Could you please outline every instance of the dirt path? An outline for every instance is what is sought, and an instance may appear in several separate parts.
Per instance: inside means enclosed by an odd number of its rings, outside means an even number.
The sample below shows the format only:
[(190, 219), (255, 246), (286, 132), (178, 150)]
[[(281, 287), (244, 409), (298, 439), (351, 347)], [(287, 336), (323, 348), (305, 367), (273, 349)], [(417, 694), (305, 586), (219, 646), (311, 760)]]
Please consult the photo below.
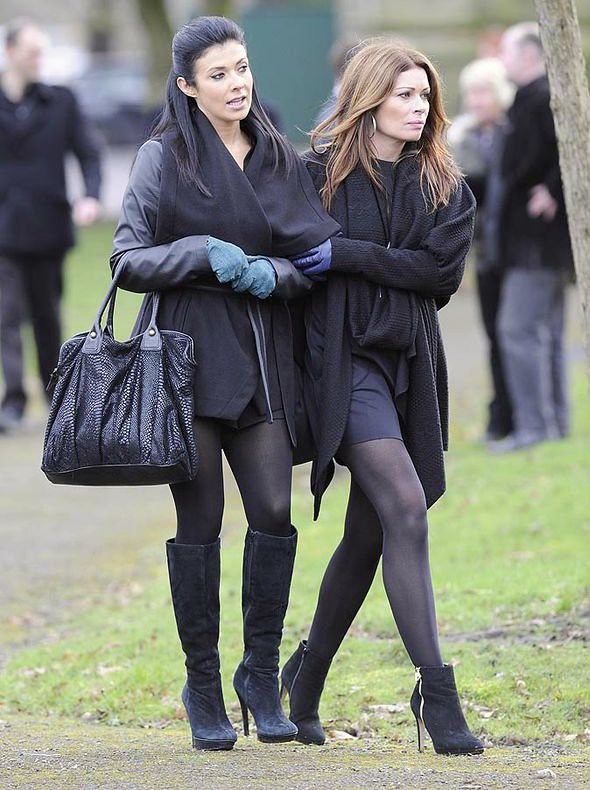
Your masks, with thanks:
[(69, 788), (141, 788), (217, 790), (223, 788), (256, 788), (333, 790), (337, 788), (469, 788), (473, 790), (493, 788), (580, 788), (584, 786), (583, 752), (565, 755), (558, 750), (519, 748), (517, 760), (514, 749), (491, 749), (483, 757), (443, 758), (374, 740), (366, 742), (332, 742), (321, 749), (292, 744), (268, 746), (242, 738), (232, 752), (207, 754), (189, 750), (187, 733), (175, 729), (147, 730), (63, 722), (41, 722), (23, 719), (12, 722), (1, 731), (0, 784), (3, 790), (52, 786), (65, 790)]

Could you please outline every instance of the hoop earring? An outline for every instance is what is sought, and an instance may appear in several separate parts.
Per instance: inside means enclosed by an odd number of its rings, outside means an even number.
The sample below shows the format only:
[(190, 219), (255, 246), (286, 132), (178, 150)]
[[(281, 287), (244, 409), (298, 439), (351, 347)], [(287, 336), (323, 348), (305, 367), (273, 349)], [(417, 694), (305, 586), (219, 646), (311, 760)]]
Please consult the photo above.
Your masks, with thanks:
[(373, 114), (371, 113), (370, 112), (370, 117), (372, 122), (373, 128), (373, 132), (368, 136), (372, 139), (375, 135), (377, 130), (377, 125), (376, 120)]

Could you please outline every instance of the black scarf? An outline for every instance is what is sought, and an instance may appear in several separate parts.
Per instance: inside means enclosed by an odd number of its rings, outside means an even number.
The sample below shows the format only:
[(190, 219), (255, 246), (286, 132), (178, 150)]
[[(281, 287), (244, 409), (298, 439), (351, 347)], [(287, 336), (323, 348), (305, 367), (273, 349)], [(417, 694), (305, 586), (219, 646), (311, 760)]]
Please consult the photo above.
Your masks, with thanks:
[[(278, 171), (273, 166), (270, 143), (264, 134), (247, 119), (242, 122), (242, 127), (254, 145), (242, 171), (208, 119), (195, 105), (193, 113), (201, 176), (212, 196), (205, 195), (192, 184), (187, 184), (177, 177), (177, 169), (164, 166), (158, 220), (157, 236), (160, 243), (191, 235), (210, 235), (238, 245), (247, 253), (289, 257), (313, 247), (338, 231), (340, 227), (324, 210), (305, 167), (298, 158), (292, 170), (287, 174), (281, 164)], [(164, 157), (171, 146), (164, 144)], [(166, 180), (167, 172), (175, 177)], [(172, 143), (173, 133), (167, 133)]]

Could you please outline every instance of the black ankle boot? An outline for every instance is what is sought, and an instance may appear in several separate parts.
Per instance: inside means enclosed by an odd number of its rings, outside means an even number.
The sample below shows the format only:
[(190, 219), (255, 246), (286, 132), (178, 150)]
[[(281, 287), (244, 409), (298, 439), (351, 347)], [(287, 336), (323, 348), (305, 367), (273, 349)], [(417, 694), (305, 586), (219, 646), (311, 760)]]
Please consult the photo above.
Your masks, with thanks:
[(300, 743), (321, 745), (325, 743), (326, 737), (319, 718), (319, 704), (325, 681), (331, 662), (323, 658), (309, 648), (305, 639), (300, 644), (295, 652), (286, 663), (281, 674), (281, 698), (288, 693), (290, 708), (289, 718), (298, 728), (298, 734), (296, 738)]
[(238, 737), (226, 714), (221, 685), (218, 647), (219, 625), (220, 541), (207, 545), (176, 544), (173, 539), (166, 542), (168, 566), (174, 611), (182, 647), (186, 657), (187, 679), (182, 695), (192, 732), (192, 744), (195, 749), (218, 750), (231, 750)]
[(257, 736), (260, 741), (271, 743), (291, 741), (297, 734), (297, 727), (285, 716), (280, 703), (278, 684), (279, 647), (282, 635), (283, 623), (287, 607), (297, 541), (297, 534), (294, 528), (291, 537), (277, 537), (248, 529), (246, 536), (243, 563), (243, 577), (242, 600), (245, 651), (244, 656), (234, 675), (233, 682), (241, 706), (245, 735), (249, 734), (248, 710), (252, 713), (257, 729)]
[(438, 667), (424, 667), (416, 668), (416, 685), (411, 698), (411, 708), (416, 720), (418, 731), (418, 749), (423, 752), (426, 730), (431, 737), (435, 751), (439, 754), (451, 755), (470, 754), (481, 754), (484, 750), (483, 744), (470, 731), (462, 711), (455, 682), (453, 666), (449, 665)]

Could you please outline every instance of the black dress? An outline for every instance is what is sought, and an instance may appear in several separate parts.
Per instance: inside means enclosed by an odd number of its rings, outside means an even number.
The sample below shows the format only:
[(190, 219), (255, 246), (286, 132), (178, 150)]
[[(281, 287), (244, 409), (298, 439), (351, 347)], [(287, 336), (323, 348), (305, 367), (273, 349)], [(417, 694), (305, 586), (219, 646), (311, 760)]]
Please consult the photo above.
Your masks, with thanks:
[[(403, 439), (399, 416), (395, 403), (395, 390), (398, 371), (399, 353), (380, 349), (360, 346), (349, 331), (348, 335), (352, 358), (350, 403), (346, 425), (342, 439), (341, 447), (384, 438)], [(306, 323), (307, 333), (308, 368), (314, 381), (320, 382), (324, 354), (325, 312), (326, 285), (321, 285), (313, 292), (310, 299)], [(378, 159), (379, 173), (386, 192), (373, 188), (374, 201), (371, 207), (374, 221), (382, 224), (385, 237), (389, 240), (394, 188), (394, 170), (391, 162)], [(310, 409), (310, 421), (321, 419), (322, 407), (318, 402), (315, 409)], [(312, 394), (319, 397), (319, 388), (313, 386)]]

